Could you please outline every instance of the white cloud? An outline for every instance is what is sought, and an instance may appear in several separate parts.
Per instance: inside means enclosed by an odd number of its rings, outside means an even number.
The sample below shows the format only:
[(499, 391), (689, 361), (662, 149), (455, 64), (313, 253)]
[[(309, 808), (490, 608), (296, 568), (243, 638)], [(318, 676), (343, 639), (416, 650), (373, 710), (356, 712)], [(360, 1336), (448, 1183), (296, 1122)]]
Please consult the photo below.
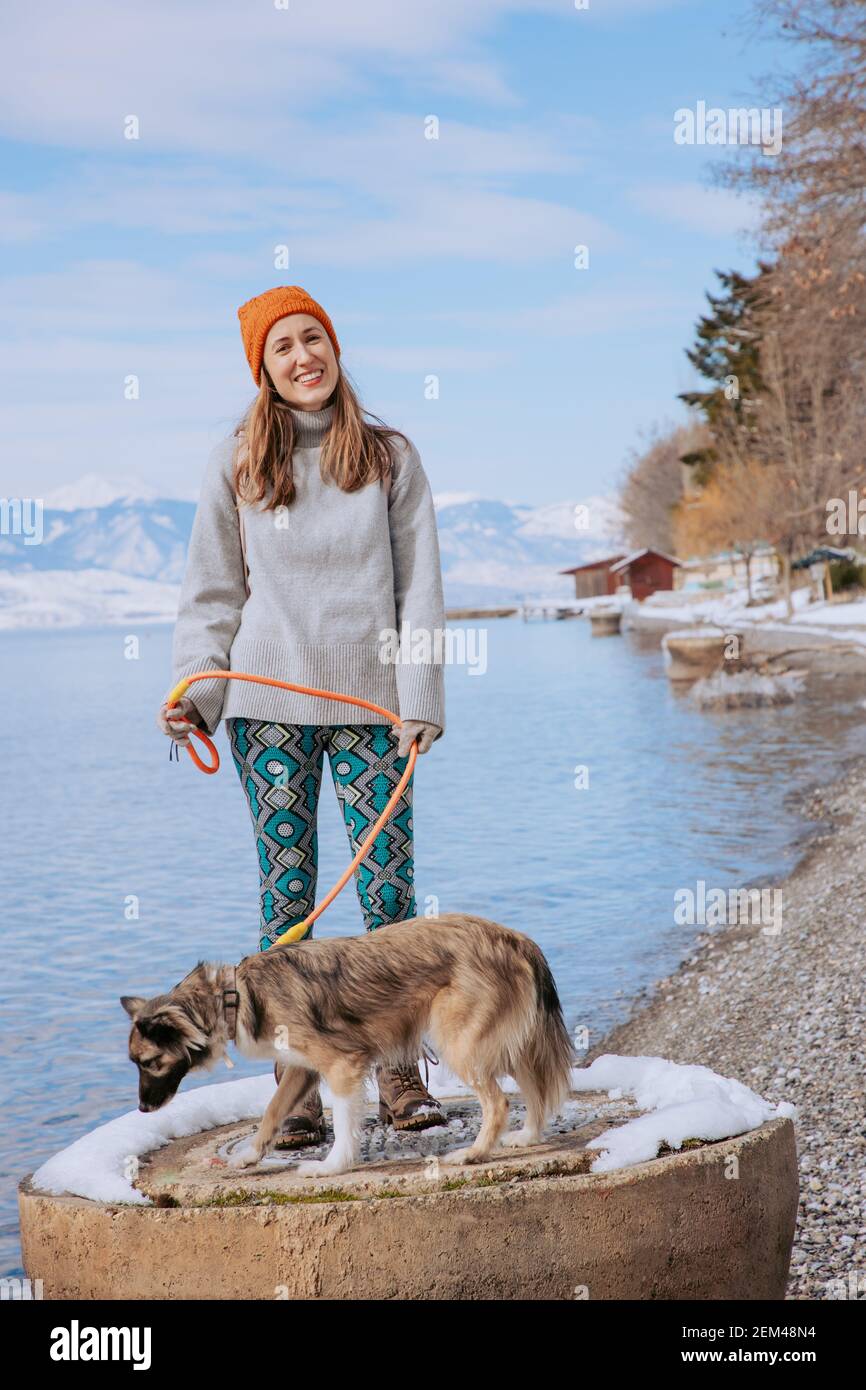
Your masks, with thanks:
[(747, 229), (756, 219), (758, 208), (757, 200), (745, 195), (737, 195), (731, 190), (707, 187), (697, 182), (647, 182), (630, 189), (628, 196), (635, 206), (651, 216), (709, 235), (728, 236)]
[(583, 167), (582, 153), (593, 133), (590, 122), (526, 123), (491, 129), (443, 120), (437, 141), (424, 139), (423, 117), (381, 116), (338, 133), (313, 123), (295, 132), (296, 149), (289, 175), (270, 166), (267, 150), (257, 150), (256, 175), (212, 163), (139, 163), (139, 152), (119, 150), (115, 158), (82, 161), (72, 173), (33, 192), (7, 198), (6, 241), (56, 240), (61, 218), (65, 237), (94, 227), (203, 238), (238, 234), (261, 249), (257, 256), (223, 255), (207, 246), (207, 269), (224, 275), (261, 273), (279, 245), (288, 245), (293, 264), (370, 265), (419, 256), (458, 256), (507, 263), (549, 253), (566, 255), (578, 240), (610, 245), (612, 234), (602, 221), (560, 202), (530, 197), (507, 187), (507, 181), (546, 174), (573, 175)]
[(485, 500), (480, 493), (469, 491), (454, 491), (448, 492), (444, 491), (433, 493), (434, 507), (438, 510), (450, 506), (478, 500)]
[[(657, 325), (665, 315), (691, 313), (694, 307), (693, 295), (665, 289), (646, 289), (641, 285), (608, 290), (586, 288), (537, 305), (510, 305), (502, 309), (455, 309), (427, 312), (425, 319), (499, 335), (502, 340), (511, 339), (516, 353), (522, 350), (517, 340), (524, 331), (538, 338), (546, 332), (554, 336), (580, 336), (604, 334), (623, 328), (629, 329)], [(586, 282), (584, 273), (575, 272), (575, 279)]]
[(516, 99), (499, 64), (486, 56), (497, 24), (512, 14), (533, 15), (570, 25), (582, 18), (558, 0), (441, 0), (434, 4), (407, 5), (404, 0), (330, 0), (326, 5), (244, 6), (233, 0), (150, 1), (146, 6), (119, 6), (111, 0), (87, 0), (74, 6), (54, 8), (48, 25), (38, 10), (6, 6), (0, 19), (2, 50), (15, 58), (4, 67), (4, 99), (0, 131), (38, 144), (121, 148), (123, 118), (132, 113), (141, 119), (142, 150), (189, 149), (245, 153), (282, 138), (290, 121), (303, 121), (308, 110), (326, 111), (331, 103), (351, 98), (381, 101), (383, 86), (415, 88), (427, 106), (431, 96), (471, 92), (475, 100), (513, 104)]
[(416, 188), (409, 199), (380, 218), (330, 223), (312, 238), (292, 240), (303, 263), (337, 266), (389, 266), (398, 261), (420, 263), (435, 259), (517, 265), (537, 264), (540, 258), (560, 257), (564, 265), (570, 265), (575, 243), (591, 240), (600, 245), (614, 236), (598, 218), (550, 201), (470, 188), (427, 187)]

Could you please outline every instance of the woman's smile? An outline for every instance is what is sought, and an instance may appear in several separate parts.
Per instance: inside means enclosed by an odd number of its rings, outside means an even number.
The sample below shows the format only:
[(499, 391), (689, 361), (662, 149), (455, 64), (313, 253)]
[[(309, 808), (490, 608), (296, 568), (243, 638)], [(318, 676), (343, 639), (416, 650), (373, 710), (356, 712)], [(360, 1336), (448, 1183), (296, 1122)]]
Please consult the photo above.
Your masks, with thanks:
[(285, 384), (281, 384), (278, 376), (275, 376), (275, 383), (283, 396), (290, 404), (303, 404), (305, 408), (316, 410), (321, 408), (332, 392), (336, 377), (336, 366), (332, 374), (328, 363), (313, 359), (308, 361), (299, 369), (296, 365), (284, 379)]

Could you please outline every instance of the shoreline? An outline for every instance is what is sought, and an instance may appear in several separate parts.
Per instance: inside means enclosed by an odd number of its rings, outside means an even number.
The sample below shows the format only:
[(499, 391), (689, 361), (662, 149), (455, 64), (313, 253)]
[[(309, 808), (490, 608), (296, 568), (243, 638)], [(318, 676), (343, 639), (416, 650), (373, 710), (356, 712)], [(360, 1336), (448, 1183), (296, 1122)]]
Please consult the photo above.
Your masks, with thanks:
[(797, 1108), (796, 1132), (801, 1181), (800, 1201), (786, 1299), (805, 1300), (852, 1297), (850, 1279), (863, 1300), (866, 1289), (857, 1253), (866, 1239), (866, 1133), (863, 1128), (864, 1092), (862, 1051), (866, 1010), (866, 888), (860, 871), (866, 846), (866, 758), (855, 757), (828, 783), (813, 786), (800, 800), (800, 813), (815, 825), (791, 870), (773, 881), (781, 893), (782, 927), (778, 935), (764, 934), (760, 925), (744, 922), (699, 929), (689, 952), (672, 973), (633, 997), (630, 1015), (585, 1053), (584, 1066), (605, 1053), (660, 1056), (684, 1064), (703, 1065), (748, 1085), (769, 1101), (790, 1100)]
[[(862, 625), (813, 625), (799, 622), (791, 623), (781, 619), (757, 619), (748, 621), (739, 614), (731, 620), (730, 629), (743, 632), (745, 652), (760, 655), (775, 655), (784, 650), (802, 648), (803, 655), (818, 660), (803, 663), (824, 665), (831, 659), (831, 669), (836, 669), (834, 662), (866, 661), (866, 631)], [(657, 636), (660, 640), (666, 632), (684, 630), (700, 631), (718, 625), (680, 612), (675, 615), (661, 608), (647, 610), (645, 606), (632, 603), (624, 609), (623, 632), (632, 631), (643, 636)]]

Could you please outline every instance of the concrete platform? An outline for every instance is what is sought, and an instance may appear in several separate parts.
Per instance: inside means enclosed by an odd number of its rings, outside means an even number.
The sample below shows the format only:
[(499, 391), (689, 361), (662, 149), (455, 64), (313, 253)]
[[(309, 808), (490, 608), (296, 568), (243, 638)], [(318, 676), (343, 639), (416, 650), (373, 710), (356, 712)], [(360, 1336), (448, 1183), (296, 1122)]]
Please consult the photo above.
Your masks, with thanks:
[(272, 1154), (258, 1170), (231, 1170), (225, 1161), (257, 1126), (250, 1120), (172, 1142), (145, 1158), (135, 1183), (156, 1205), (134, 1206), (38, 1193), (25, 1178), (18, 1191), (26, 1274), (42, 1279), (45, 1298), (232, 1299), (782, 1299), (785, 1291), (798, 1202), (797, 1166), (793, 1124), (781, 1118), (735, 1139), (699, 1144), (611, 1174), (588, 1173), (597, 1151), (585, 1149), (588, 1140), (637, 1113), (629, 1103), (583, 1092), (566, 1105), (558, 1132), (536, 1148), (503, 1150), (488, 1164), (455, 1166), (440, 1163), (441, 1152), (463, 1145), (476, 1126), (477, 1104), (466, 1097), (443, 1102), (450, 1125), (405, 1139), (408, 1155), (370, 1160), (351, 1173), (320, 1180), (297, 1177), (295, 1165), (328, 1149)]

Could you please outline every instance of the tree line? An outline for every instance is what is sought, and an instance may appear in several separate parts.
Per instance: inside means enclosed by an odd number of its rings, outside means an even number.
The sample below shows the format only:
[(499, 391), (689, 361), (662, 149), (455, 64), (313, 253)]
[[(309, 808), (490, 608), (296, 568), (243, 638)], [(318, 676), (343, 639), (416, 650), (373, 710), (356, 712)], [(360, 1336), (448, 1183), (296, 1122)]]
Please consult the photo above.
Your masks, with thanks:
[(722, 270), (686, 355), (707, 386), (679, 395), (688, 408), (688, 424), (659, 426), (629, 457), (620, 495), (628, 543), (689, 557), (733, 550), (748, 561), (760, 545), (771, 544), (779, 556), (790, 613), (791, 563), (819, 544), (849, 544), (866, 531), (866, 516), (858, 526), (854, 507), (846, 540), (827, 521), (839, 512), (839, 499), (857, 499), (866, 481), (866, 105), (866, 5), (863, 0), (760, 0), (750, 21), (756, 33), (768, 29), (795, 47), (801, 59), (794, 76), (761, 81), (765, 99), (785, 112), (781, 151), (771, 156), (743, 148), (715, 174), (719, 184), (756, 193), (761, 204), (757, 238), (761, 251), (754, 274)]

